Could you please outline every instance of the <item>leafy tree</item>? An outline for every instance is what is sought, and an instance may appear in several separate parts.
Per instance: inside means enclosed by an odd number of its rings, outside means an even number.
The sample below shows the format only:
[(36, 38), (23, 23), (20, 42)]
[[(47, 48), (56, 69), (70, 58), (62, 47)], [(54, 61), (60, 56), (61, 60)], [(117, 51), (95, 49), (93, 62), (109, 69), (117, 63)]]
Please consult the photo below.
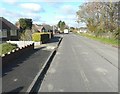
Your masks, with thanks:
[(86, 24), (86, 25), (89, 31), (94, 33), (96, 36), (100, 36), (102, 34), (100, 33), (105, 33), (110, 32), (116, 35), (117, 37), (118, 33), (118, 30), (119, 32), (118, 27), (118, 4), (119, 6), (118, 2), (91, 2), (87, 3), (82, 4), (84, 5), (79, 6), (79, 10), (76, 12), (78, 20), (76, 21), (80, 23), (81, 22), (87, 23)]
[(32, 19), (22, 18), (19, 19), (20, 26), (23, 30), (27, 29), (31, 29), (32, 27)]
[(65, 22), (60, 20), (61, 21), (59, 21), (57, 26), (59, 27), (61, 31), (64, 31), (66, 25)]
[(64, 21), (62, 23), (61, 21), (60, 27), (61, 31), (64, 31), (66, 25)]
[(57, 26), (60, 28), (60, 25), (62, 21), (61, 20), (59, 21)]
[(32, 31), (27, 29), (22, 33), (21, 32), (20, 40), (25, 41), (31, 41), (32, 39)]

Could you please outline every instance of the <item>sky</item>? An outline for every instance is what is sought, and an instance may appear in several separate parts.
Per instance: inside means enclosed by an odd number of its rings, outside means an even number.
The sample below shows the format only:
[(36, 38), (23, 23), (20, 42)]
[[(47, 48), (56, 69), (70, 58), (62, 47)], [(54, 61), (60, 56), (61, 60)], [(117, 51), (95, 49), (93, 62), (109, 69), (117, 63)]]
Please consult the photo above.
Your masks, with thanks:
[[(0, 15), (8, 20), (14, 24), (21, 18), (31, 18), (33, 20), (33, 24), (41, 24), (46, 23), (44, 24), (56, 25), (60, 20), (65, 21), (66, 24), (70, 26), (77, 27), (78, 27), (77, 21), (76, 23), (77, 18), (76, 17), (76, 13), (79, 9), (79, 6), (84, 3), (84, 1), (74, 0), (74, 2), (71, 0), (64, 0), (64, 2), (61, 0), (0, 0), (1, 1), (0, 6)], [(82, 25), (78, 25), (80, 26), (85, 26), (84, 24), (80, 24)]]

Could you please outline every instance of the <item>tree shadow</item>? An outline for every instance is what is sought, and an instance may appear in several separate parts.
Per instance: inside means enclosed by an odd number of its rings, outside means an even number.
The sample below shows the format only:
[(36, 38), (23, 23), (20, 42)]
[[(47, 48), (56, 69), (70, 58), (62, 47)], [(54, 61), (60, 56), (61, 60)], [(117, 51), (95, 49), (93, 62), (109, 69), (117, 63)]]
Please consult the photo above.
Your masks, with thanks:
[(24, 61), (28, 60), (30, 57), (38, 51), (46, 47), (40, 47), (42, 48), (38, 48), (23, 54), (22, 54), (17, 58), (10, 63), (4, 66), (2, 66), (2, 77), (6, 75), (7, 75), (7, 73), (14, 70), (16, 68), (14, 67), (19, 67), (20, 64), (24, 63)]

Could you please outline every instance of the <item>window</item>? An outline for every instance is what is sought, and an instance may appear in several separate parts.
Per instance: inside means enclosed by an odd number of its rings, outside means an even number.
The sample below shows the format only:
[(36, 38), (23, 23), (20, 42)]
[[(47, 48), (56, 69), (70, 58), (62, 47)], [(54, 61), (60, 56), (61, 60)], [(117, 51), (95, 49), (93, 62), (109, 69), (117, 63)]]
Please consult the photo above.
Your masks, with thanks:
[(2, 32), (2, 37), (7, 37), (7, 29), (3, 29)]
[(13, 36), (17, 36), (17, 30), (10, 30), (10, 35)]

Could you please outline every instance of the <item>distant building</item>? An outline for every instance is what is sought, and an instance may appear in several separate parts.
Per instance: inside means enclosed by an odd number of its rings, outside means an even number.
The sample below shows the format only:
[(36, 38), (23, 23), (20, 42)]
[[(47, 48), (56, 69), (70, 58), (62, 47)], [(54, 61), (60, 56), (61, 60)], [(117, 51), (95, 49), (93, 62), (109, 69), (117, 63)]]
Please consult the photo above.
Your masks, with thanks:
[(76, 32), (81, 33), (86, 33), (87, 32), (87, 28), (86, 27), (82, 27)]
[(2, 41), (6, 41), (11, 40), (14, 41), (12, 40), (16, 41), (14, 40), (19, 40), (19, 33), (17, 27), (9, 21), (3, 17), (0, 17), (0, 27), (1, 25), (0, 30), (0, 40)]

